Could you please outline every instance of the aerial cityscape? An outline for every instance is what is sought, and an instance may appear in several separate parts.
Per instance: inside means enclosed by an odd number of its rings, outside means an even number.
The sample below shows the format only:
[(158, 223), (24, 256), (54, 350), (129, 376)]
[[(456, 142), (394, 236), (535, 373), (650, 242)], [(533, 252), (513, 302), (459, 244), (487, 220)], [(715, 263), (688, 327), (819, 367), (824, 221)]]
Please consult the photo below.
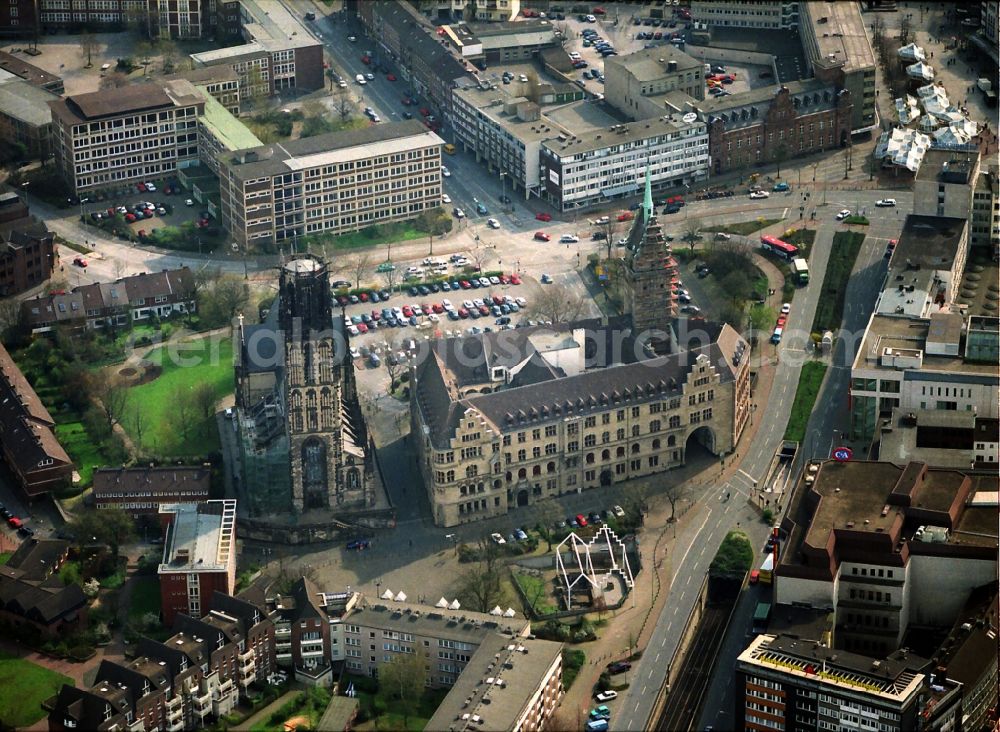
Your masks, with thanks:
[(791, 732), (1000, 732), (1000, 205), (998, 0), (647, 0), (597, 4), (549, 0), (0, 0), (0, 340), (0, 731), (309, 730)]

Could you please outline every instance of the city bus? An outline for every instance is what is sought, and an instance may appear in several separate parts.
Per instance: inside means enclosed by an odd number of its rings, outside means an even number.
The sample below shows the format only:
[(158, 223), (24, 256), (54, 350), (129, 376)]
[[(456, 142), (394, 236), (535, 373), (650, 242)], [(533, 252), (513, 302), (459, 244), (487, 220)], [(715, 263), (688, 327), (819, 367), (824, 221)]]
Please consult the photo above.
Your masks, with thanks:
[(761, 248), (767, 251), (771, 252), (788, 261), (798, 256), (799, 252), (798, 247), (787, 243), (773, 236), (765, 235), (761, 237)]

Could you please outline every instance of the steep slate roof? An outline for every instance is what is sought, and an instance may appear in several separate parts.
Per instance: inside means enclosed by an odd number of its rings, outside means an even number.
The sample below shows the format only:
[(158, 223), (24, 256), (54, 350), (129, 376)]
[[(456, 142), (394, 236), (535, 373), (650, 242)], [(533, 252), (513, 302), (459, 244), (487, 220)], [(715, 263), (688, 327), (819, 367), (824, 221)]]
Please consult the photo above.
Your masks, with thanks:
[(64, 585), (55, 575), (43, 581), (25, 579), (25, 572), (19, 569), (0, 565), (0, 605), (6, 610), (47, 626), (64, 615), (69, 619), (80, 609), (85, 606), (87, 601), (81, 587), (76, 584)]
[(44, 539), (30, 538), (22, 543), (9, 559), (6, 566), (22, 571), (21, 578), (25, 580), (43, 581), (48, 578), (67, 553), (70, 542), (57, 539)]
[(210, 470), (209, 466), (163, 466), (161, 467), (101, 468), (93, 473), (93, 491), (95, 499), (100, 499), (103, 493), (113, 491), (128, 494), (140, 491), (149, 491), (152, 495), (163, 494), (171, 494), (175, 491), (184, 488), (209, 490)]
[[(730, 326), (703, 321), (682, 319), (674, 322), (674, 330), (682, 327), (674, 352), (651, 358), (638, 356), (636, 348), (622, 348), (628, 358), (588, 365), (584, 372), (569, 376), (546, 365), (550, 378), (546, 378), (531, 340), (531, 334), (555, 331), (570, 331), (580, 323), (500, 331), (471, 338), (439, 340), (432, 345), (430, 354), (416, 368), (416, 401), (430, 430), (431, 441), (439, 448), (446, 447), (464, 413), (473, 408), (501, 432), (528, 424), (537, 425), (571, 414), (577, 415), (606, 410), (609, 404), (636, 404), (680, 395), (682, 385), (698, 356), (705, 355), (718, 372), (723, 384), (735, 380), (734, 355), (744, 342)], [(459, 397), (459, 387), (490, 382), (488, 365), (519, 364), (528, 357), (532, 358), (532, 370), (522, 384), (516, 379), (496, 391)], [(494, 351), (495, 341), (506, 334), (514, 334), (505, 346), (518, 345), (523, 351)], [(609, 326), (599, 326), (594, 332), (610, 340), (621, 331)], [(468, 340), (479, 340), (479, 345), (467, 345)], [(692, 325), (689, 340), (686, 333)]]
[[(75, 720), (77, 729), (98, 731), (127, 728), (126, 713), (132, 709), (131, 693), (111, 684), (97, 685), (90, 689), (81, 689), (64, 683), (57, 696), (50, 717), (62, 724), (64, 720)], [(106, 719), (106, 711), (109, 705), (113, 714)]]

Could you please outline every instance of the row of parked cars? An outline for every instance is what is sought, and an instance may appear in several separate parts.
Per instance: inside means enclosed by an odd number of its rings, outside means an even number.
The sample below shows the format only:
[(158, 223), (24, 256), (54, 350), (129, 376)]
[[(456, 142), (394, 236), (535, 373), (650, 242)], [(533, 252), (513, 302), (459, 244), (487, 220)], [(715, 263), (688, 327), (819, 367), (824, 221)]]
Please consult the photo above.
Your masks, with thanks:
[[(493, 316), (499, 319), (519, 311), (527, 305), (527, 300), (522, 297), (514, 297), (509, 295), (493, 294), (485, 297), (465, 301), (457, 306), (447, 299), (439, 303), (407, 304), (391, 308), (373, 309), (370, 314), (366, 313), (345, 317), (345, 326), (351, 335), (356, 336), (381, 327), (392, 327), (419, 326), (423, 317), (430, 323), (438, 323), (443, 316), (453, 321)], [(509, 324), (509, 320), (502, 325)]]
[(6, 521), (11, 528), (16, 530), (19, 536), (26, 538), (31, 536), (35, 533), (34, 529), (25, 525), (21, 519), (0, 503), (0, 514)]

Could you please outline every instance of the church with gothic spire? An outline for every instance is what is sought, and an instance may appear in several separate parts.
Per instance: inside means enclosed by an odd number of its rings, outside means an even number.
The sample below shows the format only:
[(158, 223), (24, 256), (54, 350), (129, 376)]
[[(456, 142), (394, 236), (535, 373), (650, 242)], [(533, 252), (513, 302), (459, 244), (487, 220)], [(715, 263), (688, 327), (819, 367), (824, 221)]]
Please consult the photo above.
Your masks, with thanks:
[(643, 203), (637, 213), (627, 240), (624, 261), (624, 309), (632, 318), (634, 333), (647, 333), (651, 345), (657, 353), (665, 353), (669, 348), (670, 321), (677, 315), (677, 299), (674, 291), (678, 276), (678, 266), (657, 219), (652, 198), (650, 174), (647, 168)]

